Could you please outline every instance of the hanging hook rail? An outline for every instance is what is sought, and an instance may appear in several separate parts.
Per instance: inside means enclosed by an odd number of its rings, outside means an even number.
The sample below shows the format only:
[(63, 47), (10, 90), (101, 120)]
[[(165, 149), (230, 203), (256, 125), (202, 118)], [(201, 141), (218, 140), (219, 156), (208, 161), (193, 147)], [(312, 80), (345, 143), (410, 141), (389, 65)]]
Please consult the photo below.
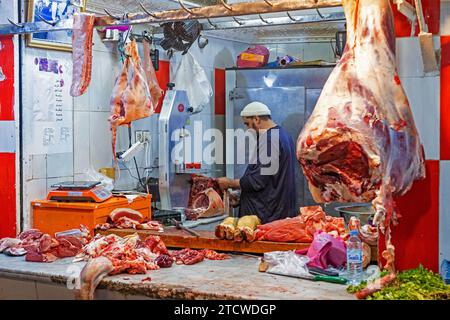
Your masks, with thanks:
[(49, 25), (54, 26), (61, 20), (59, 19), (55, 21), (47, 21), (40, 13), (36, 13), (37, 16), (45, 23)]
[(233, 20), (239, 25), (241, 26), (244, 25), (244, 22), (240, 21), (234, 16), (232, 16)]
[(261, 21), (266, 24), (270, 24), (273, 23), (269, 21), (264, 19), (261, 15), (260, 13), (259, 15), (258, 15)]
[(112, 14), (106, 9), (104, 9), (105, 13), (112, 18), (116, 20), (120, 20), (122, 19), (118, 16), (116, 16)]
[(7, 19), (9, 23), (18, 28), (23, 28), (26, 27), (22, 24), (19, 24), (14, 22), (8, 18), (9, 19)]
[(139, 3), (139, 4), (142, 9), (147, 15), (156, 19), (158, 19), (158, 17), (154, 14), (146, 9), (144, 5), (140, 2)]
[(178, 2), (182, 8), (184, 10), (190, 14), (195, 15), (195, 12), (194, 12), (190, 9), (185, 6), (183, 2), (183, 0), (178, 0)]
[(222, 5), (227, 9), (230, 11), (233, 11), (233, 7), (225, 2), (224, 0), (220, 0)]
[[(267, 25), (265, 21), (269, 20), (271, 25), (288, 24), (293, 22), (302, 23), (328, 21), (345, 21), (344, 15), (340, 13), (323, 14), (319, 11), (320, 15), (307, 15), (301, 18), (290, 13), (300, 10), (312, 10), (330, 7), (337, 7), (342, 5), (342, 0), (300, 0), (296, 1), (288, 0), (259, 0), (252, 2), (237, 2), (232, 5), (227, 4), (225, 0), (222, 0), (214, 5), (204, 7), (186, 8), (188, 11), (180, 7), (176, 9), (151, 12), (146, 8), (134, 13), (129, 13), (125, 21), (121, 14), (112, 14), (109, 8), (103, 11), (106, 13), (95, 17), (94, 27), (124, 26), (138, 24), (159, 23), (167, 21), (182, 21), (192, 19), (195, 12), (195, 19), (204, 19), (206, 28), (213, 30), (213, 24), (218, 29), (239, 27), (243, 26), (245, 21), (245, 27), (258, 26), (262, 24)], [(0, 24), (0, 35), (21, 34), (70, 30), (73, 28), (73, 19), (60, 19), (57, 21), (50, 21), (43, 19), (41, 22), (37, 17), (36, 21), (16, 23), (6, 22), (6, 24)], [(258, 23), (245, 19), (241, 21), (235, 17), (252, 15), (262, 15), (263, 19), (257, 19)], [(288, 16), (284, 18), (272, 17), (274, 18), (265, 18), (266, 14), (276, 13), (287, 12)], [(226, 18), (226, 17), (234, 19), (230, 21), (222, 23), (213, 19), (218, 18)], [(137, 4), (144, 4), (143, 0), (135, 0)], [(206, 18), (210, 20), (206, 24)], [(187, 3), (182, 2), (184, 6)]]
[(208, 17), (207, 19), (208, 23), (215, 29), (219, 28), (218, 27), (217, 25), (212, 23), (212, 22)]

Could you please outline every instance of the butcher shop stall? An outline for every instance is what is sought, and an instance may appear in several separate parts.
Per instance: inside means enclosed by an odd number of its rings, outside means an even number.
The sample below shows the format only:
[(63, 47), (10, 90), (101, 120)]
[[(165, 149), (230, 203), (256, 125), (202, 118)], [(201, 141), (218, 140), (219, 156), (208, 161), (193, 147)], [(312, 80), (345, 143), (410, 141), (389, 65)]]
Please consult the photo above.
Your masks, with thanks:
[(2, 176), (0, 183), (0, 299), (236, 299), (311, 300), (450, 299), (450, 67), (450, 2), (434, 0), (158, 0), (122, 1), (88, 0), (0, 1), (0, 161)]

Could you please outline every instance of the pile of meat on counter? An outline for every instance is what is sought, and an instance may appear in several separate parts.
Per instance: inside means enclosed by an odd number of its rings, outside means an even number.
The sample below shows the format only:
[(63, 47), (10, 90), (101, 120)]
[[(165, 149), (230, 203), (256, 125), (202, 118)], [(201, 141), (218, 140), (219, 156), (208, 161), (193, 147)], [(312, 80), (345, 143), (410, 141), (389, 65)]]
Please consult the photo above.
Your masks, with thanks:
[(115, 269), (109, 274), (116, 274), (124, 272), (132, 274), (141, 273), (161, 267), (170, 267), (172, 263), (190, 265), (200, 262), (205, 259), (214, 260), (223, 260), (228, 259), (229, 255), (218, 253), (210, 249), (195, 250), (188, 248), (169, 252), (161, 238), (157, 236), (150, 235), (145, 240), (141, 240), (137, 234), (121, 237), (113, 234), (105, 235), (98, 234), (92, 238), (89, 231), (85, 226), (79, 228), (57, 233), (53, 237), (36, 229), (31, 229), (23, 232), (16, 238), (6, 238), (0, 239), (0, 253), (10, 256), (25, 256), (25, 260), (31, 262), (53, 262), (60, 258), (75, 257), (74, 262), (96, 258), (102, 256), (108, 258), (112, 263)]
[(52, 262), (60, 258), (72, 257), (78, 254), (82, 249), (91, 239), (89, 230), (86, 227), (82, 226), (80, 228), (58, 233), (53, 237), (36, 229), (31, 229), (23, 232), (16, 238), (6, 238), (0, 239), (0, 253), (11, 256), (25, 256), (25, 261), (36, 262)]
[(316, 231), (323, 231), (345, 240), (349, 233), (346, 233), (344, 219), (325, 215), (326, 214), (320, 206), (300, 207), (300, 215), (293, 218), (288, 218), (271, 222), (266, 224), (262, 224), (257, 216), (244, 216), (240, 218), (228, 218), (216, 227), (215, 233), (217, 238), (238, 241), (246, 240), (247, 242), (257, 241), (289, 242), (308, 243), (312, 242)]
[[(113, 234), (104, 236), (97, 234), (91, 242), (83, 247), (82, 251), (77, 256), (74, 262), (88, 260), (80, 274), (80, 279), (81, 287), (79, 291), (78, 297), (82, 299), (92, 299), (96, 285), (107, 275), (114, 275), (122, 273), (135, 274), (146, 274), (148, 270), (156, 270), (160, 268), (170, 268), (174, 263), (179, 264), (192, 265), (200, 262), (205, 259), (214, 260), (222, 260), (230, 258), (227, 255), (218, 253), (212, 250), (193, 250), (188, 248), (169, 252), (164, 243), (159, 236), (150, 235), (144, 241), (136, 234), (124, 237), (123, 238)], [(141, 281), (148, 281), (147, 277)]]
[(106, 222), (102, 224), (98, 224), (94, 229), (101, 230), (107, 230), (112, 228), (125, 229), (151, 230), (160, 232), (164, 232), (163, 226), (160, 222), (156, 221), (152, 221), (144, 218), (144, 216), (138, 211), (128, 208), (115, 208), (110, 214)]

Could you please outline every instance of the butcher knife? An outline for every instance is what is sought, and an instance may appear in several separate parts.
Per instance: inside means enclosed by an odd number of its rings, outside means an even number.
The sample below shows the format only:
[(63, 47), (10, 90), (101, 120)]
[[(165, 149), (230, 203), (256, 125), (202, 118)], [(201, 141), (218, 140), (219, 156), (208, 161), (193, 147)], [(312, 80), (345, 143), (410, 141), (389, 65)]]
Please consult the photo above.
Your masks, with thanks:
[(197, 237), (200, 237), (200, 234), (184, 226), (181, 222), (176, 220), (172, 218), (172, 219), (169, 220), (174, 224), (177, 229), (181, 229), (186, 231), (191, 234)]
[(345, 284), (347, 283), (347, 279), (340, 277), (333, 276), (319, 275), (305, 274), (299, 275), (301, 274), (292, 275), (284, 274), (271, 271), (266, 271), (269, 273), (287, 276), (289, 276), (302, 279), (314, 281), (321, 281), (340, 284)]

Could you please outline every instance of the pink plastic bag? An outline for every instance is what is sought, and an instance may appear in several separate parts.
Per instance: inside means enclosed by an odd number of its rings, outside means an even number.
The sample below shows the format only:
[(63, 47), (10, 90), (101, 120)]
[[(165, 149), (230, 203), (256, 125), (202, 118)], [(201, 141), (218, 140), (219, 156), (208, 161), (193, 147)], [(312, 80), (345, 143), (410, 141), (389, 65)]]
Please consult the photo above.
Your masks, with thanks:
[(310, 260), (307, 265), (310, 267), (315, 267), (325, 269), (329, 267), (340, 268), (346, 265), (346, 247), (345, 243), (342, 239), (334, 237), (322, 231), (317, 231), (314, 235), (313, 241), (308, 249), (300, 250), (296, 250), (295, 253), (300, 254), (306, 254)]
[(237, 59), (237, 64), (238, 68), (254, 68), (263, 67), (267, 64), (270, 54), (269, 49), (263, 46), (259, 45), (254, 46), (250, 47), (239, 55)]

